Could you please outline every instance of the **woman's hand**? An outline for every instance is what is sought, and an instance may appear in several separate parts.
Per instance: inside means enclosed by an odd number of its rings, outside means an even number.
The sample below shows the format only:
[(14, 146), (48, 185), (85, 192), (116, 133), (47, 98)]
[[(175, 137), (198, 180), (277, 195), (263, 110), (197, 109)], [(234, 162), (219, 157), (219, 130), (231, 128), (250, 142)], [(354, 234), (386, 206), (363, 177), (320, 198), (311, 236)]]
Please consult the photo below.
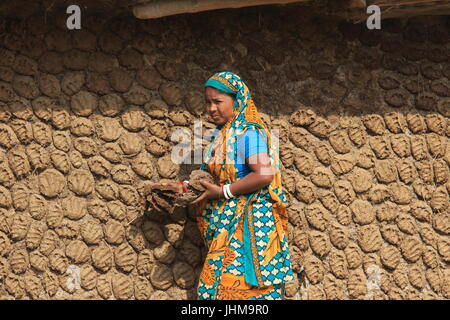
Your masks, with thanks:
[(191, 204), (194, 204), (201, 201), (205, 199), (218, 199), (223, 195), (221, 187), (217, 185), (213, 184), (210, 183), (204, 180), (200, 180), (200, 182), (206, 189), (198, 198), (191, 202)]

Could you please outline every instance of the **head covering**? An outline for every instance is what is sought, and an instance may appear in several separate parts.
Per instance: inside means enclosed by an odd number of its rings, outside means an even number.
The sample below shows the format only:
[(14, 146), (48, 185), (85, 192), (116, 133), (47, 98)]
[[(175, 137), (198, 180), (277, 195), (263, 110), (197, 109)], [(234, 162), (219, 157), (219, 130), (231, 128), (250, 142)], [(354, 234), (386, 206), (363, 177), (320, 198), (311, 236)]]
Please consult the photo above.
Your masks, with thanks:
[(231, 72), (224, 71), (215, 74), (208, 79), (205, 83), (205, 87), (210, 86), (228, 93), (236, 94), (236, 96), (233, 106), (233, 118), (229, 120), (226, 124), (217, 126), (217, 130), (221, 130), (219, 136), (221, 141), (212, 144), (206, 156), (207, 162), (210, 158), (213, 150), (219, 148), (224, 152), (220, 158), (223, 165), (219, 168), (215, 168), (221, 183), (231, 183), (237, 180), (237, 175), (238, 171), (235, 165), (238, 153), (237, 146), (237, 140), (246, 130), (251, 129), (259, 130), (263, 135), (267, 137), (267, 142), (269, 149), (269, 154), (272, 164), (274, 177), (268, 188), (273, 200), (281, 206), (286, 207), (288, 203), (282, 188), (281, 180), (280, 163), (278, 153), (278, 145), (273, 143), (271, 135), (260, 115), (253, 100), (249, 89), (239, 76)]
[(238, 90), (227, 81), (226, 81), (221, 77), (214, 75), (206, 81), (205, 86), (206, 87), (208, 86), (213, 87), (227, 93), (234, 94), (236, 94)]

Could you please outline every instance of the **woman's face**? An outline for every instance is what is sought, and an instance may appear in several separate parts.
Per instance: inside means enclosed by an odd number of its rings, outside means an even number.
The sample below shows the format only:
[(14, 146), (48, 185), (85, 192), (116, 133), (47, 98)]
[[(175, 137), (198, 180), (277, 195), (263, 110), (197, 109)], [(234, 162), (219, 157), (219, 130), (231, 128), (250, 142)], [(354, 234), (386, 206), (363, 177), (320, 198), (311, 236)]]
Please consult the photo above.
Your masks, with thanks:
[(206, 87), (205, 91), (205, 95), (206, 109), (208, 113), (212, 118), (215, 124), (224, 124), (233, 117), (233, 108), (234, 98), (211, 87)]

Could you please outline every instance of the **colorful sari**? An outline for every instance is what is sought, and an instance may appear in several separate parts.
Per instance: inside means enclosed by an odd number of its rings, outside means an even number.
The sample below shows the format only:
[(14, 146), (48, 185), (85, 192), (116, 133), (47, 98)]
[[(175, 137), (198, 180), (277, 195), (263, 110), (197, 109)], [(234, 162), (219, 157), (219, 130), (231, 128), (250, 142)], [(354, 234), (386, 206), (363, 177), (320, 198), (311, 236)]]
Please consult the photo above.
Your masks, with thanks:
[(201, 168), (208, 171), (216, 177), (220, 185), (231, 184), (239, 179), (236, 166), (237, 152), (237, 140), (247, 129), (256, 129), (266, 136), (274, 176), (270, 185), (250, 194), (241, 195), (228, 200), (224, 199), (203, 201), (197, 205), (197, 223), (208, 250), (198, 284), (198, 299), (250, 300), (282, 299), (284, 283), (293, 280), (288, 244), (288, 232), (287, 228), (288, 218), (286, 210), (287, 202), (282, 188), (277, 145), (272, 143), (272, 136), (261, 118), (251, 97), (249, 89), (239, 76), (229, 72), (220, 72), (211, 77), (205, 84), (236, 95), (233, 111), (234, 118), (223, 125), (216, 127), (220, 133), (214, 137)]

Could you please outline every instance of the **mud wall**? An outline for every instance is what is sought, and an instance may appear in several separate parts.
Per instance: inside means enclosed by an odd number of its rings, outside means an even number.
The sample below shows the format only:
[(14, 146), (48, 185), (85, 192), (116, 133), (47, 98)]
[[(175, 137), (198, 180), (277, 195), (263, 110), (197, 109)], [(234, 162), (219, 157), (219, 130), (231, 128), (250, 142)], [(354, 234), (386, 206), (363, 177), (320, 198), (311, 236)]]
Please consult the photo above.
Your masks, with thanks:
[(298, 279), (286, 286), (287, 299), (450, 299), (450, 221), (449, 217), (450, 113), (449, 21), (438, 18), (383, 21), (381, 31), (367, 31), (363, 25), (351, 25), (309, 15), (308, 11), (258, 8), (164, 18), (156, 21), (138, 21), (132, 18), (83, 17), (81, 31), (65, 30), (65, 14), (21, 20), (5, 20), (0, 38), (0, 299), (196, 299), (195, 288), (205, 250), (189, 210), (179, 210), (171, 216), (146, 212), (145, 219), (133, 220), (141, 211), (139, 192), (145, 184), (163, 178), (180, 179), (182, 168), (170, 162), (171, 132), (180, 126), (193, 131), (193, 121), (202, 120), (205, 129), (212, 126), (203, 109), (202, 83), (215, 71), (230, 70), (242, 76), (270, 127), (280, 130), (280, 149), (285, 187), (289, 194), (291, 256)]

